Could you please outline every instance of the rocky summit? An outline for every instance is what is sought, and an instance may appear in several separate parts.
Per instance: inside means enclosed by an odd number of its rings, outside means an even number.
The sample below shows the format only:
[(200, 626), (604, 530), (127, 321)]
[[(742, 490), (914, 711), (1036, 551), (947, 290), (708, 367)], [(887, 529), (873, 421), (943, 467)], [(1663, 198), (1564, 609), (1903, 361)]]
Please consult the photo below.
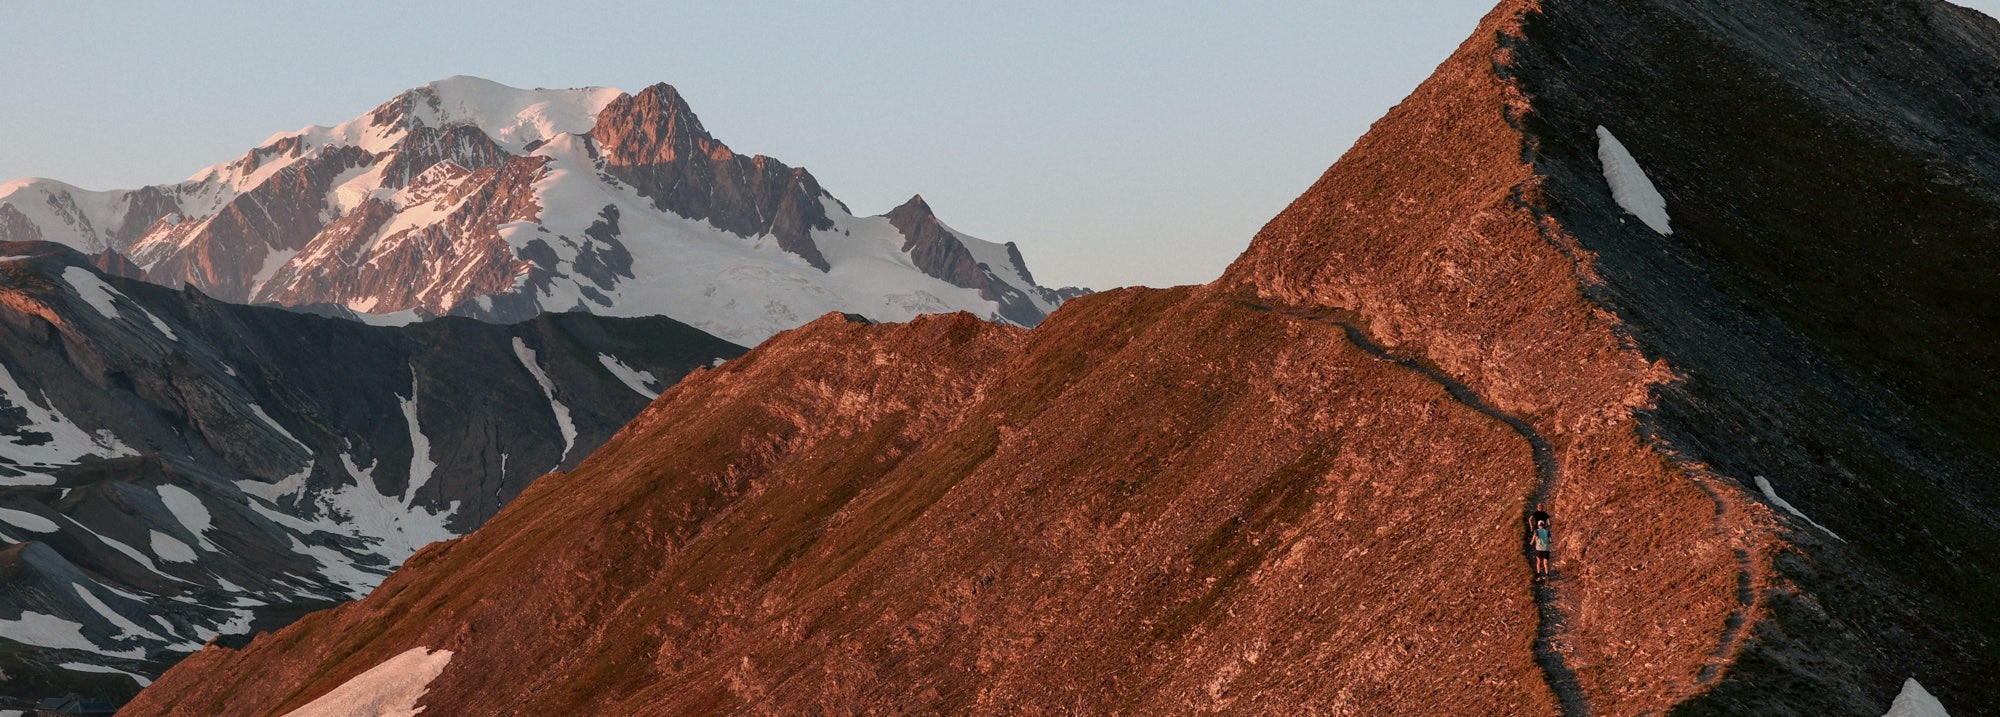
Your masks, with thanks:
[[(95, 193), (52, 180), (29, 179), (0, 184), (0, 241), (49, 240), (131, 265), (147, 280), (237, 303), (338, 307), (368, 320), (399, 323), (450, 314), (510, 324), (544, 312), (585, 312), (619, 316), (665, 315), (732, 341), (749, 345), (832, 310), (895, 322), (926, 313), (968, 311), (993, 320), (1031, 326), (1080, 289), (1051, 289), (1035, 284), (1018, 249), (949, 230), (933, 230), (852, 213), (805, 170), (766, 156), (739, 155), (709, 134), (677, 89), (660, 83), (632, 95), (608, 88), (522, 90), (471, 77), (453, 77), (410, 90), (351, 122), (278, 134), (234, 161), (209, 167), (180, 183)], [(953, 254), (949, 267), (922, 257)]]
[(0, 698), (125, 693), (211, 640), (229, 641), (283, 625), (307, 612), (366, 594), (420, 546), (474, 530), (539, 476), (575, 465), (678, 378), (740, 354), (743, 349), (666, 318), (629, 319), (552, 313), (510, 327), (449, 318), (405, 327), (380, 327), (283, 310), (240, 306), (105, 273), (79, 252), (52, 243), (0, 243), (0, 576)]
[[(1506, 0), (1435, 73), (1266, 228), (1218, 282), (1193, 288), (1119, 290), (1074, 299), (1031, 331), (957, 313), (888, 326), (830, 314), (674, 386), (574, 470), (535, 482), (479, 531), (420, 551), (370, 595), (235, 648), (212, 644), (175, 667), (125, 709), (135, 715), (277, 715), (362, 694), (443, 714), (1112, 714), (1869, 715), (1940, 705), (1956, 716), (2000, 713), (2000, 438), (2000, 259), (1991, 238), (2000, 224), (2000, 23), (1938, 0)], [(1523, 524), (1538, 504), (1553, 515), (1553, 573), (1535, 576)]]

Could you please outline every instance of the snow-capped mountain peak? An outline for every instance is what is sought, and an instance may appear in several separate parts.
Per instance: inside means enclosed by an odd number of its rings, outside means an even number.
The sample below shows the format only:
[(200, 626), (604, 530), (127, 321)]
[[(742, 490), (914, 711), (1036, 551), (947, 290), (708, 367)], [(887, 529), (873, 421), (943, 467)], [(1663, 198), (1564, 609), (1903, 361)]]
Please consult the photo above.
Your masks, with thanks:
[(897, 322), (927, 312), (964, 310), (996, 320), (1032, 326), (1075, 290), (1055, 291), (1035, 285), (1016, 248), (981, 241), (943, 227), (920, 199), (876, 221), (853, 215), (807, 171), (766, 156), (738, 154), (708, 132), (679, 91), (663, 82), (631, 95), (612, 88), (519, 89), (461, 75), (414, 88), (347, 122), (278, 134), (232, 161), (210, 167), (179, 184), (92, 193), (47, 179), (0, 184), (0, 240), (46, 239), (132, 261), (154, 282), (192, 285), (224, 300), (393, 315), (397, 321), (451, 314), (505, 322), (552, 310), (674, 317), (735, 341), (753, 342), (833, 310)]

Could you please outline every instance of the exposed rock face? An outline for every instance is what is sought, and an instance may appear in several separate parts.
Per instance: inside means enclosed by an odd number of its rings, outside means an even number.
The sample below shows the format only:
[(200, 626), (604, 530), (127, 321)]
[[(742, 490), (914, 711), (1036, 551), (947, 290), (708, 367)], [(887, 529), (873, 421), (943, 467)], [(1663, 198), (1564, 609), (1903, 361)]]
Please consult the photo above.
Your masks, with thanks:
[(709, 222), (721, 229), (745, 236), (772, 234), (783, 249), (798, 255), (823, 272), (831, 268), (812, 240), (810, 231), (834, 228), (820, 199), (828, 196), (809, 173), (762, 155), (745, 158), (709, 136), (676, 89), (661, 82), (629, 97), (622, 96), (605, 107), (591, 133), (605, 160), (605, 170), (651, 200), (662, 211)]
[(92, 256), (90, 260), (93, 267), (104, 274), (141, 281), (147, 280), (143, 269), (115, 250), (107, 249), (102, 252)]
[(991, 253), (983, 259), (975, 255), (964, 239), (943, 225), (919, 194), (884, 216), (904, 238), (902, 249), (923, 272), (958, 286), (978, 290), (982, 296), (999, 304), (1001, 316), (1019, 325), (1032, 326), (1039, 322), (1046, 306), (1053, 306), (1081, 294), (1072, 289), (1068, 294), (1035, 285), (1013, 242), (1004, 245), (1005, 256)]
[(113, 250), (132, 258), (150, 280), (175, 288), (188, 284), (222, 300), (396, 315), (406, 321), (453, 314), (507, 324), (547, 311), (582, 311), (610, 315), (667, 315), (738, 342), (752, 343), (829, 311), (860, 313), (882, 321), (957, 310), (1030, 326), (1078, 291), (1034, 287), (1016, 249), (961, 236), (984, 264), (1014, 266), (1006, 290), (987, 288), (975, 273), (955, 279), (928, 272), (899, 247), (906, 242), (884, 218), (854, 216), (807, 172), (768, 157), (738, 155), (708, 133), (676, 90), (662, 83), (630, 96), (610, 89), (520, 90), (460, 76), (419, 87), (348, 123), (280, 135), (230, 163), (211, 167), (185, 182), (130, 191), (90, 192), (43, 179), (0, 184), (0, 240), (52, 240), (92, 253)]
[[(529, 262), (515, 259), (508, 245), (497, 237), (500, 224), (531, 220), (541, 209), (530, 186), (541, 176), (546, 162), (535, 158), (512, 157), (499, 166), (472, 170), (448, 161), (436, 163), (406, 186), (407, 206), (425, 207), (441, 216), (433, 223), (395, 228), (384, 226), (397, 218), (390, 204), (373, 198), (317, 235), (313, 242), (278, 269), (268, 287), (284, 287), (256, 295), (255, 301), (292, 305), (310, 304), (352, 289), (370, 298), (367, 303), (349, 303), (350, 308), (367, 312), (380, 306), (441, 308), (453, 306), (467, 299), (506, 291), (533, 267)], [(402, 279), (414, 275), (447, 277), (441, 281), (412, 283)]]
[(283, 166), (253, 188), (229, 200), (214, 215), (200, 221), (183, 221), (155, 234), (147, 234), (127, 247), (111, 246), (127, 252), (155, 282), (171, 286), (192, 285), (225, 299), (239, 302), (249, 297), (274, 254), (297, 252), (326, 225), (326, 197), (334, 188), (334, 181), (349, 170), (367, 166), (376, 157), (357, 147), (342, 147), (304, 157), (298, 139), (281, 140), (247, 155), (236, 164), (243, 173), (255, 175), (264, 164), (286, 159), (297, 160)]
[(38, 226), (19, 210), (10, 204), (0, 204), (0, 241), (40, 241), (42, 237)]
[(383, 187), (404, 188), (434, 167), (445, 163), (462, 170), (478, 170), (498, 167), (514, 158), (474, 125), (453, 125), (442, 128), (434, 128), (412, 121), (382, 170)]
[[(2000, 214), (2000, 140), (1987, 116), (1947, 97), (1977, 91), (2000, 50), (2000, 26), (1939, 3), (1522, 0), (1501, 5), (1455, 55), (1269, 226), (1216, 284), (1172, 291), (1112, 291), (1071, 302), (1030, 333), (957, 316), (870, 326), (831, 315), (678, 385), (563, 479), (538, 482), (478, 533), (422, 552), (367, 599), (315, 615), (240, 650), (209, 648), (179, 665), (129, 708), (142, 715), (280, 714), (415, 646), (455, 652), (423, 702), (459, 714), (1009, 713), (1152, 714), (1879, 714), (1912, 674), (1957, 715), (2000, 711), (2000, 684), (1993, 681), (2000, 540), (1992, 402), (1946, 402), (1937, 391), (1995, 394), (1992, 249), (1979, 241)], [(1674, 235), (1656, 233), (1612, 198), (1598, 152), (1599, 125), (1622, 137), (1666, 204)], [(1521, 523), (1538, 501), (1556, 515), (1554, 579), (1532, 583)], [(1854, 335), (1855, 319), (1883, 322), (1896, 344)], [(942, 231), (915, 241), (954, 263)]]
[[(511, 327), (454, 319), (403, 327), (375, 327), (281, 310), (237, 306), (93, 271), (88, 258), (52, 243), (0, 245), (0, 352), (0, 556), (0, 621), (22, 621), (0, 631), (0, 695), (37, 698), (90, 678), (129, 683), (128, 678), (58, 668), (74, 662), (153, 676), (212, 637), (277, 628), (307, 611), (364, 593), (415, 549), (476, 528), (535, 478), (575, 464), (679, 377), (742, 349), (666, 319), (621, 319), (557, 313)], [(74, 638), (29, 627), (37, 624), (74, 625)]]

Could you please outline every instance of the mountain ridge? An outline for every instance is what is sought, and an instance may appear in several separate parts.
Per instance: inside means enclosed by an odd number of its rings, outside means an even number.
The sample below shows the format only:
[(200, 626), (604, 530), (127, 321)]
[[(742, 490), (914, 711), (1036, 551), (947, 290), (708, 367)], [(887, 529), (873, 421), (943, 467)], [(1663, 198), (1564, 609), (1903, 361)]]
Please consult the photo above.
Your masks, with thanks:
[(346, 123), (278, 134), (231, 162), (204, 169), (179, 184), (92, 193), (50, 180), (18, 180), (0, 186), (0, 240), (53, 240), (90, 252), (116, 251), (163, 285), (190, 284), (227, 301), (289, 305), (336, 304), (398, 322), (456, 314), (507, 324), (546, 311), (675, 316), (729, 339), (749, 344), (829, 310), (900, 321), (928, 311), (967, 310), (1029, 326), (1074, 292), (1014, 283), (1029, 275), (1017, 250), (993, 251), (991, 270), (953, 279), (926, 273), (898, 249), (902, 238), (875, 218), (854, 216), (806, 171), (761, 155), (739, 155), (708, 133), (679, 92), (663, 82), (629, 95), (614, 89), (521, 90), (462, 75), (415, 88)]
[[(410, 648), (454, 651), (423, 701), (473, 715), (526, 711), (667, 715), (856, 711), (945, 713), (1878, 714), (1914, 681), (1958, 714), (1996, 711), (2000, 505), (1991, 497), (1990, 402), (1930, 400), (1945, 388), (1990, 396), (1997, 330), (1977, 308), (1999, 304), (1981, 231), (2000, 218), (2000, 135), (1984, 131), (1994, 110), (1948, 98), (1902, 106), (1895, 96), (1940, 87), (1973, 98), (2000, 52), (2000, 27), (1933, 1), (1506, 0), (1436, 72), (1266, 227), (1218, 281), (1201, 287), (1103, 292), (1069, 302), (1030, 332), (959, 315), (872, 326), (828, 315), (672, 389), (562, 481), (542, 481), (482, 530), (426, 551), (369, 597), (234, 649), (204, 649), (139, 697), (137, 715), (281, 714)], [(1522, 524), (1540, 501), (1556, 516), (1554, 575), (1534, 583)], [(1672, 235), (1644, 221), (1614, 195), (1610, 173), (1658, 191)], [(1626, 142), (1631, 166), (1605, 166), (1610, 136)], [(553, 508), (587, 504), (589, 521)]]

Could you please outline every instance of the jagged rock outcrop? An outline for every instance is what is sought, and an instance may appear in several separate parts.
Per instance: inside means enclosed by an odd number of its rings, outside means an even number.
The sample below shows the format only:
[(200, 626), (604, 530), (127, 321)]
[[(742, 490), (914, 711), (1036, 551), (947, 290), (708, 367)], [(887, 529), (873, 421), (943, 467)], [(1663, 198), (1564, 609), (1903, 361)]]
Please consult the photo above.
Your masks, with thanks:
[(185, 182), (126, 191), (90, 192), (49, 180), (21, 180), (0, 186), (0, 240), (51, 240), (91, 253), (114, 250), (132, 259), (150, 280), (175, 288), (188, 284), (222, 300), (298, 307), (339, 306), (358, 314), (389, 314), (398, 323), (450, 314), (509, 324), (545, 312), (583, 311), (618, 316), (666, 315), (746, 345), (830, 311), (864, 314), (878, 320), (905, 320), (920, 314), (966, 310), (994, 319), (1031, 326), (1078, 290), (1035, 287), (1017, 249), (959, 235), (1008, 286), (932, 273), (901, 249), (905, 239), (884, 218), (855, 216), (804, 170), (765, 156), (738, 155), (708, 133), (675, 88), (661, 83), (631, 96), (612, 89), (520, 90), (459, 76), (414, 89), (347, 123), (280, 134), (233, 162), (208, 168)]
[(413, 551), (432, 541), (472, 531), (540, 475), (573, 466), (675, 380), (743, 350), (666, 318), (624, 319), (557, 313), (508, 327), (458, 319), (389, 328), (216, 301), (192, 290), (179, 292), (94, 270), (92, 258), (50, 243), (0, 243), (0, 575), (0, 695), (39, 699), (98, 681), (137, 687), (122, 672), (151, 677), (211, 639), (276, 628), (306, 612), (365, 593)]
[[(902, 250), (922, 270), (954, 285), (978, 291), (981, 296), (998, 304), (1000, 316), (1018, 325), (1032, 326), (1039, 322), (1047, 307), (1056, 306), (1083, 293), (1075, 289), (1051, 290), (1036, 285), (1028, 272), (1016, 246), (1011, 242), (999, 247), (975, 239), (971, 245), (938, 219), (927, 202), (919, 195), (884, 215), (904, 238)], [(980, 247), (982, 256), (974, 254), (973, 246)], [(1004, 255), (994, 249), (1004, 249)]]
[(144, 270), (131, 260), (114, 250), (107, 249), (90, 257), (91, 264), (99, 271), (107, 275), (142, 281), (146, 279)]
[[(1265, 229), (1219, 281), (1200, 288), (1113, 291), (1072, 301), (1031, 332), (958, 316), (872, 326), (829, 315), (675, 387), (563, 480), (539, 482), (479, 532), (422, 552), (367, 599), (313, 616), (242, 649), (208, 648), (170, 672), (129, 709), (140, 715), (282, 714), (409, 649), (452, 652), (420, 703), (457, 714), (1033, 713), (1130, 714), (1880, 714), (1912, 677), (1957, 715), (2000, 711), (2000, 684), (1987, 678), (2000, 632), (2000, 519), (1990, 401), (1997, 382), (1990, 228), (2000, 216), (2000, 138), (1980, 97), (2000, 48), (2000, 24), (1936, 1), (1509, 0), (1424, 83)], [(1536, 502), (1556, 514), (1555, 574), (1533, 582), (1521, 524)]]
[(709, 223), (742, 236), (772, 235), (784, 250), (796, 254), (823, 272), (832, 269), (812, 239), (811, 231), (833, 229), (821, 197), (829, 197), (810, 174), (763, 155), (747, 157), (734, 153), (706, 132), (677, 90), (661, 82), (634, 95), (615, 99), (600, 112), (591, 134), (605, 161), (604, 170), (626, 183), (662, 211)]

